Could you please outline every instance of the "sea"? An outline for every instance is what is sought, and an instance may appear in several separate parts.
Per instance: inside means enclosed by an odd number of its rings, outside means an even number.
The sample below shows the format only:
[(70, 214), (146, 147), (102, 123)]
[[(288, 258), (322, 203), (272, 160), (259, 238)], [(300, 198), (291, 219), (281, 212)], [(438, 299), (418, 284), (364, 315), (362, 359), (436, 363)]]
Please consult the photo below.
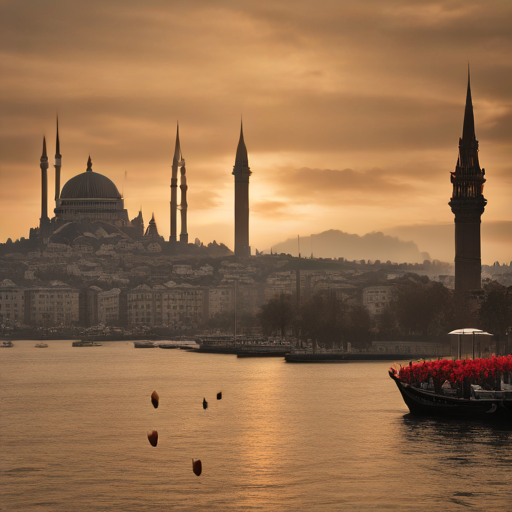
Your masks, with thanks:
[[(131, 342), (104, 342), (101, 347), (72, 347), (71, 341), (48, 341), (49, 348), (35, 348), (35, 341), (14, 341), (14, 348), (0, 349), (0, 511), (348, 511), (512, 510), (512, 426), (411, 417), (388, 373), (389, 362), (352, 362), (321, 364), (290, 364), (279, 358), (238, 358), (234, 355), (196, 353), (178, 349), (136, 349)], [(192, 459), (201, 459), (203, 472), (197, 477), (192, 470)], [(152, 448), (146, 434), (155, 429), (158, 433), (158, 445)], [(158, 409), (153, 407), (150, 396), (155, 389), (160, 397)]]

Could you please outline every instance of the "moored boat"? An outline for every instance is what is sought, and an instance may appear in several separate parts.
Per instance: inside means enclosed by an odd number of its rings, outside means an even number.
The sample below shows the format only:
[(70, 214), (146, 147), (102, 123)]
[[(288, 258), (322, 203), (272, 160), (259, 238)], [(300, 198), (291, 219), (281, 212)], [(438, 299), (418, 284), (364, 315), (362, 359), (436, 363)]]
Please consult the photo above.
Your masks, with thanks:
[(5, 340), (7, 341), (2, 341), (0, 344), (0, 348), (10, 348), (14, 346), (14, 344), (9, 340)]
[(390, 376), (397, 386), (405, 403), (412, 415), (475, 419), (503, 419), (512, 420), (512, 386), (510, 382), (512, 366), (512, 356), (493, 357), (488, 359), (459, 360), (454, 361), (445, 359), (412, 363), (398, 371), (392, 367), (389, 371)]
[(35, 345), (35, 348), (48, 348), (48, 344), (43, 342), (40, 342)]
[(102, 344), (98, 342), (94, 341), (85, 340), (82, 340), (78, 341), (72, 342), (72, 346), (75, 347), (91, 347), (102, 346)]
[(154, 342), (147, 340), (144, 340), (140, 341), (134, 341), (134, 347), (137, 348), (157, 348), (157, 346)]

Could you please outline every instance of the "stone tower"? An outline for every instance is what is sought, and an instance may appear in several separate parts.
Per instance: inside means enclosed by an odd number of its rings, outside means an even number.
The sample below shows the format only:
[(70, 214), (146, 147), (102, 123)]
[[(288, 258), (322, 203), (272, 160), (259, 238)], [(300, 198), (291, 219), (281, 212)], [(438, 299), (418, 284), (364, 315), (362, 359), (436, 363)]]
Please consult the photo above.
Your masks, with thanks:
[(485, 170), (480, 168), (478, 156), (478, 142), (475, 135), (474, 119), (470, 85), (469, 70), (468, 73), (468, 84), (462, 136), (459, 140), (459, 153), (455, 171), (451, 173), (451, 182), (453, 186), (452, 196), (449, 204), (455, 216), (455, 289), (457, 293), (481, 289), (481, 250), (480, 231), (481, 217), (487, 202), (482, 193), (485, 180)]
[(241, 123), (240, 137), (236, 154), (235, 164), (233, 168), (233, 172), (235, 185), (235, 218), (234, 222), (235, 226), (235, 255), (243, 257), (247, 257), (251, 255), (251, 249), (249, 243), (249, 178), (252, 173), (248, 165), (248, 155), (243, 136), (243, 127)]

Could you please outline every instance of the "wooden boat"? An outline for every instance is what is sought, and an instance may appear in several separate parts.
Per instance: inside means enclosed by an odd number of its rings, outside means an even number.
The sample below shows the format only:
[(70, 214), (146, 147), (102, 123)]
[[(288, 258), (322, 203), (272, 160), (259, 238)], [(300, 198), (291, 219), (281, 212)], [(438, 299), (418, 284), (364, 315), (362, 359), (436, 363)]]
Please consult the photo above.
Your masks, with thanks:
[(478, 391), (470, 387), (461, 394), (466, 395), (459, 397), (455, 393), (450, 396), (443, 391), (422, 389), (400, 380), (394, 371), (390, 369), (389, 374), (396, 384), (411, 414), (422, 416), (436, 416), (452, 418), (482, 419), (487, 420), (503, 419), (512, 420), (512, 391), (494, 391), (484, 390)]

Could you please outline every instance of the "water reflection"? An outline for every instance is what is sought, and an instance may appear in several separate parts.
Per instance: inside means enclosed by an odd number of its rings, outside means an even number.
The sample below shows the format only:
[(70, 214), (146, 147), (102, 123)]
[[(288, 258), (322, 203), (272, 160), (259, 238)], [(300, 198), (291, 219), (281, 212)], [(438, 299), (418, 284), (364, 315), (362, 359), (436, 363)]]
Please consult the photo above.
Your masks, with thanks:
[(406, 414), (397, 421), (399, 443), (404, 449), (408, 469), (414, 474), (429, 476), (421, 482), (427, 485), (431, 498), (465, 507), (482, 507), (486, 510), (490, 510), (509, 496), (509, 483), (512, 476), (512, 425), (504, 423), (494, 423), (436, 418), (418, 417)]

